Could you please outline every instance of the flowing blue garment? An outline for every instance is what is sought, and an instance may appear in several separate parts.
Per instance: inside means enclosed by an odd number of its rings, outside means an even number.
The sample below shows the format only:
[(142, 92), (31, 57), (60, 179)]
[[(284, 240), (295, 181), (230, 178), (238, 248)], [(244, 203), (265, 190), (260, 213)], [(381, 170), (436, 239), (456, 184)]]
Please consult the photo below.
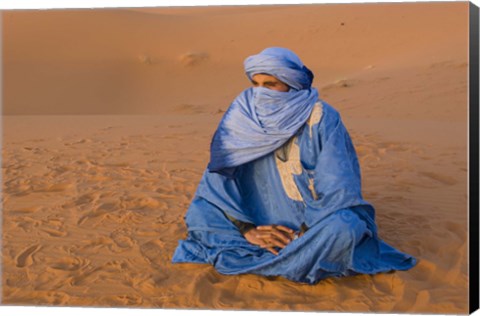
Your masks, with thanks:
[(278, 148), (288, 141), (306, 121), (310, 115), (313, 107), (318, 98), (318, 92), (315, 88), (300, 90), (300, 91), (292, 89), (288, 92), (280, 92), (261, 87), (245, 89), (232, 103), (223, 117), (221, 122), (213, 137), (210, 150), (211, 158), (208, 168), (211, 171), (229, 175), (233, 172), (234, 167), (264, 156)]
[[(194, 198), (185, 216), (188, 233), (186, 240), (181, 240), (173, 256), (173, 263), (187, 262), (212, 264), (220, 273), (229, 275), (249, 273), (267, 276), (281, 276), (293, 281), (314, 284), (325, 278), (364, 274), (372, 274), (394, 270), (407, 270), (416, 264), (416, 259), (395, 249), (378, 238), (374, 208), (362, 198), (359, 163), (349, 135), (337, 111), (326, 103), (317, 99), (309, 108), (309, 115), (288, 139), (270, 148), (267, 152), (241, 163), (219, 164), (216, 169), (229, 168), (228, 174), (207, 169), (203, 175)], [(292, 241), (276, 255), (247, 241), (228, 217), (257, 225), (283, 225), (298, 231), (303, 223), (309, 228), (304, 235)], [(224, 125), (220, 124), (218, 134)]]

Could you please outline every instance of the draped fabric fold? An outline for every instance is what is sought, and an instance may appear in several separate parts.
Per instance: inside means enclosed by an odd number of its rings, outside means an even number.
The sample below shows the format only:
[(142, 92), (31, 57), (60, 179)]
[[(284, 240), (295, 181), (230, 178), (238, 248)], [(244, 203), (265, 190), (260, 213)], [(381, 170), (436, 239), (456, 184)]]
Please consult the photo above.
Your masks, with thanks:
[(222, 119), (213, 137), (211, 144), (211, 159), (207, 169), (211, 171), (221, 173), (223, 169), (236, 167), (247, 162), (254, 160), (270, 153), (284, 144), (307, 120), (315, 103), (318, 99), (318, 92), (314, 88), (306, 90), (284, 92), (280, 92), (260, 87), (246, 89), (234, 100)]

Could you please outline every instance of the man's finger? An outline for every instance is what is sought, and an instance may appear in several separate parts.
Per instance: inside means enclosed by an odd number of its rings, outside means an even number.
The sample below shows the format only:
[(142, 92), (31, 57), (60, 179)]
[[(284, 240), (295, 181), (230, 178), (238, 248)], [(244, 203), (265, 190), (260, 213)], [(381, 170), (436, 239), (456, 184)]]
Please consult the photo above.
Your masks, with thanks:
[(277, 236), (286, 242), (292, 241), (290, 240), (293, 239), (294, 235), (295, 232), (291, 229), (287, 227), (280, 225), (262, 225), (264, 226), (259, 226), (258, 225), (257, 230), (265, 232), (282, 232), (284, 236), (285, 236), (290, 239), (288, 241), (283, 239), (280, 235), (276, 234), (276, 236)]
[(283, 249), (288, 243), (289, 242), (284, 242), (280, 240), (273, 238), (272, 238), (270, 243), (274, 246), (278, 247)]
[(294, 230), (291, 229), (285, 226), (279, 225), (263, 225), (261, 226), (257, 226), (257, 229), (265, 231), (275, 230), (275, 229), (284, 231), (288, 233), (294, 233)]
[(288, 235), (284, 232), (276, 230), (273, 230), (271, 233), (271, 235), (275, 238), (284, 242), (288, 244), (289, 243), (292, 241), (293, 237), (292, 235), (288, 234)]
[(285, 237), (281, 238), (272, 233), (267, 237), (263, 239), (269, 244), (269, 245), (278, 247), (283, 248), (290, 243), (290, 240), (286, 239)]
[(275, 228), (282, 231), (286, 232), (290, 234), (293, 234), (294, 232), (295, 231), (287, 227), (280, 225), (275, 225)]
[(273, 225), (265, 225), (263, 226), (257, 226), (257, 230), (266, 231), (271, 231), (273, 229)]
[(276, 234), (277, 234), (281, 233), (282, 235), (287, 237), (289, 240), (290, 241), (294, 239), (295, 233), (294, 231), (287, 228), (288, 230), (289, 231), (285, 230), (275, 229)]
[(267, 232), (269, 231), (265, 232), (257, 232), (255, 235), (256, 238), (259, 239), (269, 239), (271, 236), (271, 232)]
[(271, 252), (275, 255), (278, 255), (278, 251), (276, 251), (273, 247), (270, 247), (266, 248), (266, 249)]
[(263, 248), (270, 247), (275, 247), (284, 248), (288, 243), (278, 239), (274, 236), (269, 233), (262, 236), (258, 236), (258, 238), (260, 241), (259, 246)]
[(287, 242), (289, 241), (287, 235), (286, 237), (283, 233), (276, 231), (262, 231), (258, 232), (258, 230), (255, 236), (257, 239), (268, 239), (266, 240), (274, 239), (281, 240)]

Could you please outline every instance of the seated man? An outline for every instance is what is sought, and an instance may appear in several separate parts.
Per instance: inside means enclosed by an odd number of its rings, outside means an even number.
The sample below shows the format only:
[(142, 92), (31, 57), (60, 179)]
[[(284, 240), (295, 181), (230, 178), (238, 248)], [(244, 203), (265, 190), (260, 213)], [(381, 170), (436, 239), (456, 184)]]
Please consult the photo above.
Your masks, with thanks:
[(362, 198), (359, 164), (353, 145), (337, 111), (319, 98), (317, 90), (311, 87), (313, 74), (292, 51), (282, 48), (269, 48), (245, 60), (245, 70), (253, 85), (241, 93), (232, 103), (222, 119), (213, 137), (209, 165), (202, 178), (185, 218), (188, 229), (188, 239), (180, 241), (173, 257), (173, 263), (188, 262), (212, 264), (222, 274), (252, 273), (267, 276), (281, 276), (294, 281), (313, 284), (324, 278), (353, 275), (361, 273), (370, 274), (395, 270), (406, 270), (415, 265), (415, 259), (394, 249), (378, 238), (373, 207)]

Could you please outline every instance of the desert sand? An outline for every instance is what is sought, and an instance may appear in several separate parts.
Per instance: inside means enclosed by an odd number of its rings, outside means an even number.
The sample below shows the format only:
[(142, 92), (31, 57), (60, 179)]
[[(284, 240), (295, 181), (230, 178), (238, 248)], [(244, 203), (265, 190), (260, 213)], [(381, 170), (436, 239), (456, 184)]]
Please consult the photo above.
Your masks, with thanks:
[[(78, 306), (262, 310), (423, 313), (462, 314), (468, 311), (467, 187), (468, 127), (468, 2), (344, 4), (277, 6), (186, 8), (63, 10), (4, 12), (3, 62), (4, 82), (2, 163), (3, 249), (2, 304), (10, 305)], [(298, 284), (279, 278), (266, 278), (253, 275), (223, 276), (207, 265), (169, 263), (178, 241), (187, 235), (183, 217), (209, 158), (209, 141), (229, 102), (249, 84), (241, 66), (244, 59), (270, 45), (292, 48), (316, 75), (314, 86), (318, 88), (322, 99), (339, 110), (355, 144), (361, 162), (364, 197), (375, 206), (380, 237), (393, 246), (418, 258), (418, 265), (408, 271), (325, 280), (314, 286)]]

